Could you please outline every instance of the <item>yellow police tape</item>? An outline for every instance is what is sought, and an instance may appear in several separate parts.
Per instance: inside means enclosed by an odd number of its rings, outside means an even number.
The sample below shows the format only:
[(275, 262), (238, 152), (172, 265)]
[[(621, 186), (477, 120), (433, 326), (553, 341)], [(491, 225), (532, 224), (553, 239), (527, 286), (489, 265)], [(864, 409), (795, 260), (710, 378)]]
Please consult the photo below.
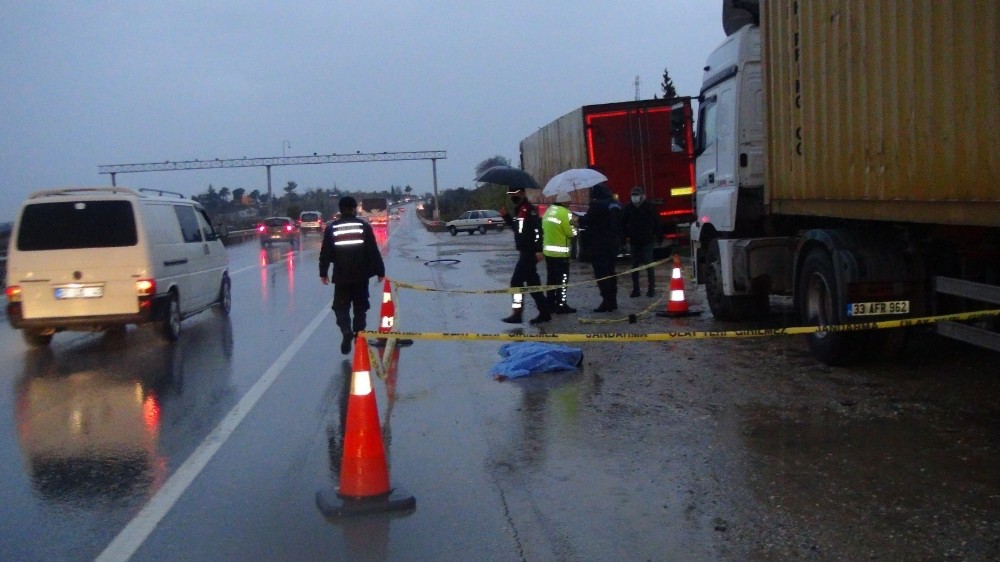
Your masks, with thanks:
[[(476, 290), (470, 289), (442, 289), (390, 279), (391, 283), (396, 287), (425, 292), (439, 292), (469, 294), (506, 294), (529, 293), (552, 290), (561, 289), (563, 285), (546, 285), (523, 287), (511, 287), (495, 289)], [(565, 285), (566, 288), (595, 284), (599, 281), (630, 274), (663, 264), (673, 260), (672, 257), (633, 268), (613, 275), (595, 279), (590, 279)]]
[(477, 333), (394, 332), (390, 333), (362, 332), (366, 335), (380, 339), (403, 338), (417, 340), (471, 341), (535, 341), (565, 343), (570, 342), (621, 341), (635, 342), (652, 341), (669, 341), (701, 339), (761, 337), (808, 334), (822, 332), (841, 332), (912, 327), (947, 321), (975, 321), (1000, 316), (1000, 309), (908, 319), (876, 321), (854, 324), (838, 325), (751, 329), (728, 331), (673, 331), (657, 333), (607, 333), (585, 334), (555, 334), (541, 333), (537, 334), (497, 333), (493, 334)]

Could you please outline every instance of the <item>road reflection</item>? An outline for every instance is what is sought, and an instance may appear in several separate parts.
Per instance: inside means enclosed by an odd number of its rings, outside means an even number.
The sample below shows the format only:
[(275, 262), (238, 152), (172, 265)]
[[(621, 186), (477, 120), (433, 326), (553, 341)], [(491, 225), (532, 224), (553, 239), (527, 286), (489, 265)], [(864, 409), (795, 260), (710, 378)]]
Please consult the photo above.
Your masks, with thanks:
[(171, 346), (159, 341), (148, 329), (97, 337), (71, 350), (55, 352), (48, 348), (26, 353), (23, 372), (15, 383), (17, 436), (34, 492), (43, 500), (90, 509), (149, 497), (158, 490), (169, 473), (169, 461), (178, 452), (165, 450), (163, 443), (196, 443), (198, 436), (184, 433), (192, 424), (201, 428), (205, 420), (220, 417), (207, 397), (224, 395), (228, 386), (233, 345), (230, 319), (218, 317), (197, 324), (181, 341)]

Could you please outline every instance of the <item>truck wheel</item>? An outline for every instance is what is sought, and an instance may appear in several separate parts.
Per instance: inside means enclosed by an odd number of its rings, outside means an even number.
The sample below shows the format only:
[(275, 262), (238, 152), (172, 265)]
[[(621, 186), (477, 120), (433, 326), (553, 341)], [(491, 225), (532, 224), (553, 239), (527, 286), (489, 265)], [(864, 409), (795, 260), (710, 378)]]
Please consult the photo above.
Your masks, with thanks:
[[(840, 324), (843, 318), (844, 303), (840, 302), (833, 262), (826, 249), (816, 248), (808, 253), (802, 265), (801, 275), (798, 281), (798, 290), (800, 317), (805, 325), (835, 325)], [(863, 349), (857, 332), (817, 332), (807, 335), (807, 342), (814, 356), (821, 361), (830, 365), (846, 364), (854, 360)]]
[(167, 341), (174, 342), (179, 339), (181, 328), (181, 316), (178, 295), (175, 293), (171, 293), (167, 305), (161, 327), (163, 336)]
[(769, 295), (750, 295), (728, 296), (724, 294), (722, 278), (722, 268), (719, 244), (719, 239), (713, 239), (709, 245), (704, 276), (705, 284), (706, 299), (715, 318), (726, 321), (735, 321), (759, 319), (765, 317), (769, 314)]
[(24, 340), (29, 347), (36, 348), (45, 347), (49, 345), (54, 335), (50, 333), (44, 333), (40, 330), (34, 329), (23, 329), (21, 332)]
[(451, 226), (447, 228), (452, 236), (456, 236), (458, 232), (456, 228), (457, 227)]

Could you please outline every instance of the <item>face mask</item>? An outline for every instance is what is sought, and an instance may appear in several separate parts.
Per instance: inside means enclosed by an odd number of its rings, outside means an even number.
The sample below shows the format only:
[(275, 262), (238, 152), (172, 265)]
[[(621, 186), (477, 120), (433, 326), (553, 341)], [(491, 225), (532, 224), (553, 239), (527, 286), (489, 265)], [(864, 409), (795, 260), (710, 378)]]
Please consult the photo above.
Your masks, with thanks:
[(522, 200), (521, 197), (517, 196), (511, 196), (510, 199), (511, 202), (516, 205), (520, 204), (521, 200)]
[(631, 196), (631, 200), (633, 204), (637, 205), (641, 203), (643, 197), (639, 196)]

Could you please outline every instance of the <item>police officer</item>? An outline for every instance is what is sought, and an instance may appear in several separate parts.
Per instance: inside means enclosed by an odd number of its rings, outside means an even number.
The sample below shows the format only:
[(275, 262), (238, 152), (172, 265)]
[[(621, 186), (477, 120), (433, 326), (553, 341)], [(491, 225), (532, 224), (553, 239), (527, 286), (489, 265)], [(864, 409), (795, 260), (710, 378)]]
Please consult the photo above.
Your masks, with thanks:
[(622, 207), (605, 181), (591, 187), (591, 202), (587, 212), (580, 220), (580, 225), (586, 232), (594, 275), (597, 282), (602, 300), (600, 305), (593, 310), (600, 313), (617, 310), (617, 279), (615, 275), (615, 260), (621, 248), (622, 232)]
[[(541, 282), (537, 270), (537, 263), (543, 259), (541, 222), (536, 207), (527, 200), (524, 189), (513, 188), (507, 192), (511, 202), (515, 207), (513, 216), (502, 207), (500, 213), (509, 227), (514, 231), (515, 245), (519, 255), (510, 282), (510, 287), (539, 286)], [(539, 311), (538, 316), (530, 320), (531, 325), (551, 321), (551, 315), (547, 300), (543, 291), (530, 293)], [(518, 324), (522, 322), (523, 308), (523, 293), (513, 294), (511, 315), (502, 319), (503, 322)]]
[[(348, 355), (353, 340), (359, 332), (366, 329), (366, 313), (369, 308), (369, 278), (376, 275), (381, 282), (385, 276), (385, 268), (371, 225), (357, 217), (357, 202), (353, 197), (345, 196), (339, 200), (340, 219), (333, 222), (325, 229), (319, 256), (319, 270), (322, 283), (326, 285), (331, 281), (328, 277), (329, 267), (333, 265), (332, 280), (334, 284), (334, 297), (332, 307), (335, 313), (336, 322), (343, 335), (340, 352)], [(353, 307), (353, 320), (350, 314)]]
[(543, 241), (543, 252), (546, 264), (546, 284), (552, 286), (558, 285), (560, 288), (550, 289), (547, 293), (547, 299), (551, 312), (558, 314), (576, 313), (576, 310), (567, 304), (567, 289), (570, 259), (571, 241), (576, 234), (576, 230), (572, 223), (572, 214), (565, 206), (571, 199), (569, 193), (562, 192), (556, 195), (554, 204), (549, 206), (542, 217)]

